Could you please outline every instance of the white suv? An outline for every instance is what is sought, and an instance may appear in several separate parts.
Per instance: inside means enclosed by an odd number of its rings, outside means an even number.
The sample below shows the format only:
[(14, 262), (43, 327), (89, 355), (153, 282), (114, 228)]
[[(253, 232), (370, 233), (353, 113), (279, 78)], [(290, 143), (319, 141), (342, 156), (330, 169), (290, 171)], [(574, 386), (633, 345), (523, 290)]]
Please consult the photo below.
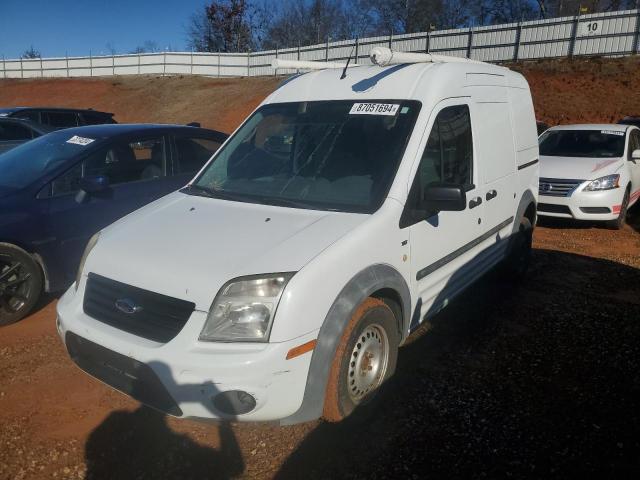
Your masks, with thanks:
[(146, 404), (181, 418), (233, 418), (240, 421), (280, 420), (283, 425), (319, 418), (339, 421), (370, 396), (394, 373), (398, 349), (412, 331), (500, 261), (515, 275), (526, 270), (535, 218), (538, 181), (538, 147), (534, 112), (528, 84), (520, 74), (488, 64), (441, 59), (436, 63), (352, 67), (344, 74), (332, 68), (296, 76), (270, 95), (227, 141), (188, 186), (133, 213), (102, 231), (87, 247), (76, 283), (58, 302), (58, 330), (73, 360), (85, 371)]
[(619, 229), (624, 225), (627, 209), (637, 201), (640, 196), (640, 130), (636, 126), (603, 124), (605, 125), (570, 125), (553, 127), (540, 136), (540, 177), (538, 215), (586, 220), (605, 221), (609, 226)]

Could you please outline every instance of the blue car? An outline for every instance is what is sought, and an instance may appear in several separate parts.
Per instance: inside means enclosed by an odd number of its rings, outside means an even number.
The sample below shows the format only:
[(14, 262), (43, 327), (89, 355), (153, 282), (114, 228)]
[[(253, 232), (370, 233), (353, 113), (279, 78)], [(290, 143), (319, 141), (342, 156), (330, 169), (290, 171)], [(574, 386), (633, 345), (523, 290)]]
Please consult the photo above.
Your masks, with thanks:
[(85, 245), (93, 234), (125, 215), (185, 185), (228, 137), (225, 133), (189, 126), (116, 124), (79, 127), (53, 132), (28, 142), (0, 155), (0, 326), (22, 319), (34, 306), (43, 291), (54, 292), (67, 288), (74, 280)]

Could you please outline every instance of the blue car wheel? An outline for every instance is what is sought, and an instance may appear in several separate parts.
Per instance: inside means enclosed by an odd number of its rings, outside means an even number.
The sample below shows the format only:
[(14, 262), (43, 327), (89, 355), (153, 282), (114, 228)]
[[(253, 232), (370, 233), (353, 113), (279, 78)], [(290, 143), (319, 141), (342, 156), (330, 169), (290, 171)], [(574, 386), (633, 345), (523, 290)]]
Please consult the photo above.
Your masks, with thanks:
[(41, 294), (43, 281), (40, 267), (28, 253), (17, 247), (9, 244), (0, 243), (0, 326), (9, 324), (18, 321), (28, 314), (35, 305)]

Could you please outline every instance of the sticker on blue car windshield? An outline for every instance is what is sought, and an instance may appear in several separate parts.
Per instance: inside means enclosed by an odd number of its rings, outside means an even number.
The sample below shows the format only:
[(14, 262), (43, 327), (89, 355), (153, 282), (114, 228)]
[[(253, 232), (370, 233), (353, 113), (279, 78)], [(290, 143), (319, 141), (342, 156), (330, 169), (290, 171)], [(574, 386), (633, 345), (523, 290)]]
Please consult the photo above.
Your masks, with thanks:
[(351, 115), (358, 114), (381, 115), (393, 116), (397, 113), (400, 106), (399, 104), (371, 103), (354, 103), (349, 113)]
[(87, 138), (73, 135), (66, 143), (74, 144), (78, 145), (85, 146), (93, 142), (95, 140), (93, 139)]

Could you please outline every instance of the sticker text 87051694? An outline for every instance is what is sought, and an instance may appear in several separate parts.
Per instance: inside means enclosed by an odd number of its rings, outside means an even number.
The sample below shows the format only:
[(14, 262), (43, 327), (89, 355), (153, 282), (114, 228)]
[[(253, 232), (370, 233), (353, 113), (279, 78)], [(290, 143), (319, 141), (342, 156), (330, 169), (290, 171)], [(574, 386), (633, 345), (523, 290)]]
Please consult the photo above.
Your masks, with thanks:
[(351, 115), (361, 114), (376, 115), (384, 115), (391, 116), (395, 115), (398, 111), (400, 104), (370, 103), (354, 103), (349, 113)]

